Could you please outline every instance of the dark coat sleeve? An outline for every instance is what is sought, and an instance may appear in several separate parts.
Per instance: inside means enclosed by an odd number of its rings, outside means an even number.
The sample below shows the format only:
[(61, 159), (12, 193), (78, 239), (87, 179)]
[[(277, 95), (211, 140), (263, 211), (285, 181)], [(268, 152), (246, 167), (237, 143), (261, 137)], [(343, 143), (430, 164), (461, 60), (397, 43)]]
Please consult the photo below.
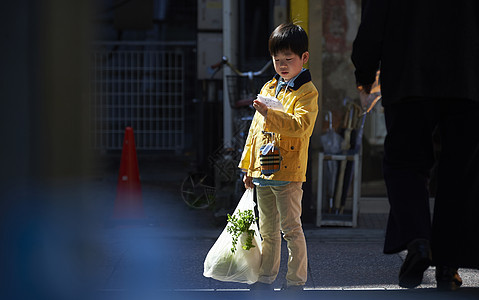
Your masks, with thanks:
[(376, 73), (380, 66), (381, 54), (388, 13), (389, 0), (368, 0), (363, 2), (362, 8), (361, 21), (356, 38), (353, 43), (353, 49), (351, 59), (356, 69), (355, 74), (357, 85), (364, 85), (373, 83), (375, 81)]
[(383, 106), (410, 98), (465, 98), (479, 101), (479, 30), (479, 0), (457, 0), (453, 2), (444, 0), (367, 0), (364, 4), (359, 28), (353, 47), (351, 58), (356, 69), (355, 73), (357, 85), (366, 85), (374, 82), (376, 71), (380, 69), (380, 80)]

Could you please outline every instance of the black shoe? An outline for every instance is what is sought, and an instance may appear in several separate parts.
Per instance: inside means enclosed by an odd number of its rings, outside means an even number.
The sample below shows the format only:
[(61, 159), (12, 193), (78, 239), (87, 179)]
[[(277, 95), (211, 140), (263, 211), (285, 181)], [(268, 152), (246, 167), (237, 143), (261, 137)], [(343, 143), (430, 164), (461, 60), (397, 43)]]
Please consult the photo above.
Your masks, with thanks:
[(399, 275), (399, 286), (406, 288), (414, 288), (421, 284), (423, 276), (424, 271), (431, 265), (432, 259), (429, 240), (423, 239), (417, 239), (408, 244), (408, 252), (406, 258), (401, 267)]
[(448, 291), (453, 291), (458, 289), (462, 284), (462, 280), (458, 273), (458, 268), (449, 267), (445, 266), (437, 266), (436, 269), (436, 274), (437, 288), (441, 290)]

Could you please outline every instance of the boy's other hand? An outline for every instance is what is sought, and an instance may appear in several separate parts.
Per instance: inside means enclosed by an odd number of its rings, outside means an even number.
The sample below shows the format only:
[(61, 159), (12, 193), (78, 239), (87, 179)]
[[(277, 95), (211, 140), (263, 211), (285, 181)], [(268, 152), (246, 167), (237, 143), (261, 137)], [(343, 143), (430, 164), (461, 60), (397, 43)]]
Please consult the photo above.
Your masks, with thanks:
[(254, 188), (254, 185), (252, 181), (252, 177), (245, 175), (244, 174), (243, 179), (244, 185), (246, 189), (250, 189)]
[(253, 106), (259, 113), (265, 117), (266, 117), (268, 111), (268, 107), (263, 103), (256, 99), (256, 100), (253, 101)]

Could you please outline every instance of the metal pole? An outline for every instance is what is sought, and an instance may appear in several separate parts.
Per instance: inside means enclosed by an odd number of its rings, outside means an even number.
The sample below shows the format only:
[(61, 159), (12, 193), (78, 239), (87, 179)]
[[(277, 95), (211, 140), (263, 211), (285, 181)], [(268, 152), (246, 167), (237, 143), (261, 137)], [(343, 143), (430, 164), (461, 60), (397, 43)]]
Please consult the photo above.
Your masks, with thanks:
[[(234, 66), (237, 66), (237, 40), (238, 24), (237, 19), (238, 5), (237, 0), (223, 0), (223, 53)], [(228, 68), (223, 68), (223, 138), (225, 147), (231, 146), (233, 128), (232, 127), (232, 121), (233, 117), (229, 100), (227, 76), (231, 75), (232, 71)]]
[[(227, 80), (227, 76), (231, 74), (231, 70), (227, 68), (224, 68), (223, 77), (223, 138), (225, 146), (230, 144), (232, 136), (232, 127), (231, 118), (232, 120), (231, 108), (229, 104), (228, 85)], [(232, 1), (234, 0), (223, 0), (223, 55), (229, 57), (227, 58), (232, 59), (231, 53), (232, 51), (231, 46), (231, 33), (232, 29), (231, 18), (232, 13), (231, 9)]]

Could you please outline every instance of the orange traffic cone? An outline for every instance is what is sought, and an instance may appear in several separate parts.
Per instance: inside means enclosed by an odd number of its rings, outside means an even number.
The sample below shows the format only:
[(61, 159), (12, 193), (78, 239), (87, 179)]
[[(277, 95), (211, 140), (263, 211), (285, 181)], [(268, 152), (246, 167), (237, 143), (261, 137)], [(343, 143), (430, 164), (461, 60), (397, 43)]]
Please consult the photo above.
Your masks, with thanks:
[(138, 162), (135, 145), (133, 129), (131, 127), (127, 127), (125, 131), (119, 174), (118, 178), (117, 195), (114, 205), (113, 220), (140, 221), (144, 219), (145, 215), (143, 207), (142, 195), (140, 182)]

